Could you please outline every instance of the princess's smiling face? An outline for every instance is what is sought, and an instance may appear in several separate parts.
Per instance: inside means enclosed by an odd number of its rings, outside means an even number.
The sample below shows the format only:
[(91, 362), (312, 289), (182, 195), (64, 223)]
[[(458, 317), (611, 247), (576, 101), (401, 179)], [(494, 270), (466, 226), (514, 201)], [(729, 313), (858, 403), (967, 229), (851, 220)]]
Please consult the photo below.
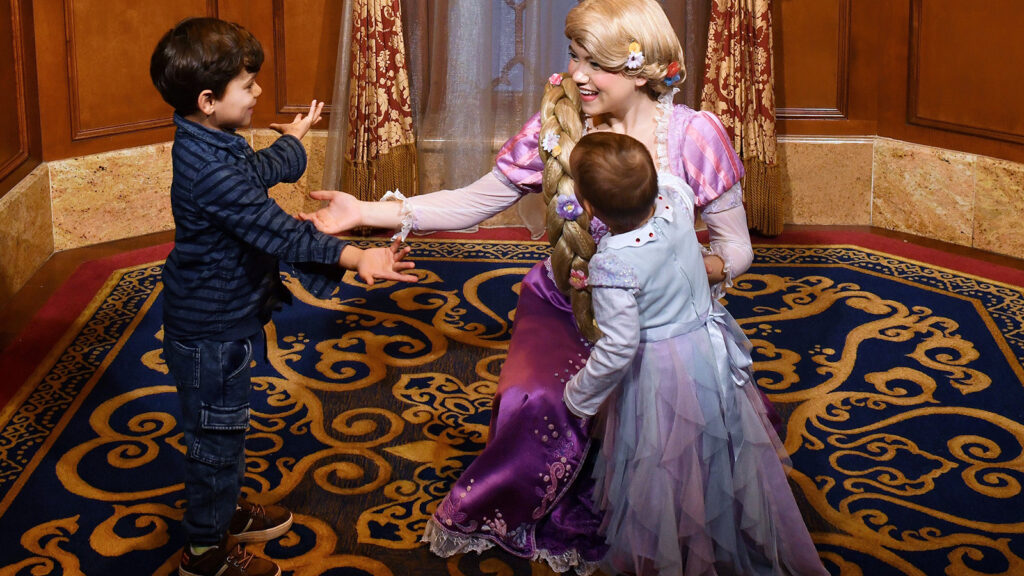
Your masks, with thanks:
[(617, 117), (622, 117), (631, 105), (639, 90), (646, 82), (645, 78), (627, 76), (620, 72), (610, 72), (593, 60), (587, 51), (574, 41), (570, 41), (568, 72), (570, 76), (577, 84), (580, 90), (583, 112), (593, 117), (605, 114), (610, 114)]

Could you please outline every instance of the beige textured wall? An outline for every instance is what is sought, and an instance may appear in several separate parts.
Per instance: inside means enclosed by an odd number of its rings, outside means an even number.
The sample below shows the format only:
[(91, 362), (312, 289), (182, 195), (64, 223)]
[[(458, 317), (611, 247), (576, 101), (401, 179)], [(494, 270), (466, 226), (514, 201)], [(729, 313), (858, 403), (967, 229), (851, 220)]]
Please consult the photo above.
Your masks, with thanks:
[[(912, 234), (1024, 259), (1024, 164), (886, 139), (869, 137), (782, 137), (779, 141), (779, 163), (788, 224), (868, 225)], [(0, 304), (19, 288), (52, 252), (170, 229), (173, 225), (167, 193), (170, 185), (170, 142), (53, 162), (40, 167), (0, 200), (0, 220), (7, 223), (0, 232)], [(270, 193), (289, 213), (315, 209), (318, 203), (308, 198), (307, 191), (321, 187), (327, 136), (323, 130), (311, 132), (303, 141), (310, 156), (306, 173), (298, 183), (277, 185)], [(490, 227), (522, 224), (515, 207), (484, 223)], [(268, 146), (278, 135), (270, 130), (255, 130), (246, 134), (257, 149)], [(423, 190), (433, 190), (429, 157)]]
[(50, 184), (46, 164), (38, 167), (6, 194), (0, 197), (0, 248), (0, 308), (15, 293), (22, 288), (31, 276), (54, 251), (50, 197)]
[(831, 225), (849, 224), (874, 226), (1024, 259), (1024, 183), (1024, 164), (882, 138), (812, 138), (784, 137), (779, 140), (779, 161), (788, 223)]

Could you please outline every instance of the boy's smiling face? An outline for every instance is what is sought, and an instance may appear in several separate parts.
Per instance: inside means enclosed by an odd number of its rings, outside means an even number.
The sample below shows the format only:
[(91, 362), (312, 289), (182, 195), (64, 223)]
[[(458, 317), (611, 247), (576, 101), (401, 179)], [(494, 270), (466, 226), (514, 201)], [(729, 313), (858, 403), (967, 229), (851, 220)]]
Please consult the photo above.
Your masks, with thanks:
[(256, 83), (256, 74), (244, 70), (228, 83), (224, 95), (219, 99), (215, 99), (209, 90), (200, 95), (200, 116), (206, 116), (199, 119), (199, 123), (214, 129), (233, 130), (247, 126), (251, 123), (253, 111), (258, 98), (262, 92), (262, 88)]

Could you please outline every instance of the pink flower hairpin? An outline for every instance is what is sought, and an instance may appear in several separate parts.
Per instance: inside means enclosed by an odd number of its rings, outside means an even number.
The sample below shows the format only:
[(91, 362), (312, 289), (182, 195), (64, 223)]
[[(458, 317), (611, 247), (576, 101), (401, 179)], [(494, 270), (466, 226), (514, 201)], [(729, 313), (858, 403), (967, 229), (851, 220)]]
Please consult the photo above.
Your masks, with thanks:
[(576, 269), (570, 271), (569, 283), (574, 289), (583, 290), (587, 288), (588, 282), (587, 275), (581, 271)]

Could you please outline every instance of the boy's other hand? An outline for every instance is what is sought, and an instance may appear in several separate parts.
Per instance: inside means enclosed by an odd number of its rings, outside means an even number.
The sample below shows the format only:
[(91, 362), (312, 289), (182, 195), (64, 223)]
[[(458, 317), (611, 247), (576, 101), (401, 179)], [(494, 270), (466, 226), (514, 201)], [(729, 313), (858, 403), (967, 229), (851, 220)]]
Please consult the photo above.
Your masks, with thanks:
[(314, 199), (329, 202), (326, 206), (312, 213), (299, 213), (298, 218), (302, 220), (313, 222), (317, 229), (328, 234), (337, 234), (356, 227), (362, 225), (361, 203), (358, 199), (351, 195), (343, 192), (330, 190), (310, 191), (309, 196)]
[(360, 278), (368, 285), (373, 285), (376, 280), (390, 280), (408, 282), (417, 282), (419, 278), (410, 274), (403, 274), (402, 271), (411, 269), (415, 267), (415, 263), (403, 260), (412, 250), (408, 247), (401, 247), (399, 241), (395, 240), (390, 246), (374, 248), (363, 250), (350, 245), (346, 246), (342, 251), (340, 263), (342, 267), (355, 270)]
[(307, 115), (297, 114), (292, 122), (288, 124), (271, 123), (268, 127), (284, 135), (290, 135), (300, 140), (304, 137), (311, 127), (316, 124), (321, 120), (321, 115), (324, 104), (323, 102), (318, 102), (314, 99), (311, 103), (310, 108)]

